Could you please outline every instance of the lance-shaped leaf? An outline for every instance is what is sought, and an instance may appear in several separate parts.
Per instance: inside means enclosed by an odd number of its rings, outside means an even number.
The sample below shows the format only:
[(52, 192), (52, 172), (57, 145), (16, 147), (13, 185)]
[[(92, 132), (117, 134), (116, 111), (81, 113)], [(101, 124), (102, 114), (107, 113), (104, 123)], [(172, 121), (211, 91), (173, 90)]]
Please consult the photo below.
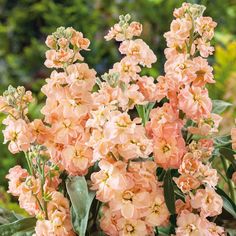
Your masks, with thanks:
[(8, 224), (1, 225), (0, 228), (0, 235), (3, 236), (22, 236), (31, 235), (33, 234), (33, 230), (35, 226), (36, 222), (36, 219), (34, 218), (23, 218)]
[(90, 208), (95, 195), (95, 192), (89, 191), (88, 188), (87, 183), (84, 177), (76, 176), (74, 177), (69, 177), (66, 182), (66, 187), (72, 204), (71, 209), (72, 222), (75, 232), (79, 234), (81, 236), (85, 236), (87, 228), (89, 216)]
[(175, 196), (173, 182), (171, 174), (171, 170), (169, 169), (168, 168), (164, 177), (164, 195), (166, 204), (168, 209), (171, 214), (175, 214)]
[(228, 212), (236, 219), (236, 206), (235, 204), (230, 198), (223, 190), (218, 187), (217, 186), (216, 191), (222, 198), (223, 200), (223, 208)]

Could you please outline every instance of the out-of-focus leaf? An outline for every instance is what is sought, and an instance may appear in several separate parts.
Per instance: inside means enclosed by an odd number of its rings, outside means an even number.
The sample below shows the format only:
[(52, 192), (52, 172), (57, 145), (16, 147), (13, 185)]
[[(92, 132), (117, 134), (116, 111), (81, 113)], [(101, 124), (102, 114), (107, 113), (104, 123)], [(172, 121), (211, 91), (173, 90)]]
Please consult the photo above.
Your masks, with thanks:
[(8, 224), (1, 225), (0, 228), (0, 235), (3, 236), (24, 236), (28, 234), (29, 235), (33, 235), (31, 234), (30, 234), (35, 226), (36, 222), (36, 219), (34, 218), (24, 218), (19, 220), (18, 220)]
[(232, 106), (232, 104), (221, 100), (212, 100), (212, 106), (213, 104), (212, 113), (220, 114), (224, 112), (228, 107)]

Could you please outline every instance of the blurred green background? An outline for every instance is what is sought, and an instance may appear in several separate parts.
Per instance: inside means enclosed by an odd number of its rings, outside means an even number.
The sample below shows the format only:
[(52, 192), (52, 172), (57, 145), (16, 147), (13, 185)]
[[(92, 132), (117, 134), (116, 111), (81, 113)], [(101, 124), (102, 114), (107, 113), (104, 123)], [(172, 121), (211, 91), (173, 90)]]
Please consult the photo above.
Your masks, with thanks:
[[(115, 42), (105, 42), (103, 37), (111, 26), (118, 20), (118, 16), (122, 14), (130, 13), (133, 19), (142, 23), (144, 27), (143, 39), (149, 44), (157, 56), (158, 60), (152, 69), (145, 72), (155, 77), (163, 72), (163, 65), (165, 61), (163, 50), (167, 46), (163, 37), (164, 32), (168, 31), (174, 8), (180, 7), (183, 1), (171, 0), (75, 0), (0, 0), (0, 91), (1, 93), (11, 84), (15, 86), (19, 85), (23, 85), (28, 89), (32, 90), (36, 99), (36, 103), (31, 105), (30, 114), (32, 118), (39, 116), (40, 109), (45, 98), (40, 92), (40, 88), (44, 83), (45, 78), (49, 77), (50, 71), (43, 64), (45, 59), (44, 54), (46, 50), (44, 43), (47, 35), (55, 31), (58, 26), (71, 26), (78, 30), (83, 32), (85, 36), (91, 40), (91, 50), (84, 55), (88, 64), (95, 69), (100, 76), (111, 67), (113, 63), (119, 60), (120, 56)], [(216, 53), (209, 59), (214, 68), (215, 72), (216, 85), (210, 87), (211, 97), (217, 99), (224, 99), (234, 103), (236, 90), (236, 0), (200, 0), (187, 2), (202, 4), (207, 7), (205, 14), (212, 17), (218, 24), (215, 36), (213, 43), (216, 48)], [(12, 205), (9, 197), (5, 192), (7, 185), (5, 178), (8, 169), (18, 163), (24, 165), (23, 160), (20, 155), (14, 156), (9, 153), (6, 145), (2, 145), (3, 137), (0, 133), (0, 186), (0, 205), (7, 205), (7, 208), (16, 208), (16, 205)], [(226, 132), (232, 121), (234, 105), (225, 115)], [(2, 115), (0, 119), (4, 119)]]

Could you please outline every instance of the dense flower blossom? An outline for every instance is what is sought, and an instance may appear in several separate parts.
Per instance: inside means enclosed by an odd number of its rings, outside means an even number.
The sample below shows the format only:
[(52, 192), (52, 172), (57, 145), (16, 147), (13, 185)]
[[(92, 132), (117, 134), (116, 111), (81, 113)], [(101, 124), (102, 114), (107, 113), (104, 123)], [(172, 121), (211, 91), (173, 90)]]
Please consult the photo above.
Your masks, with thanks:
[[(89, 50), (90, 41), (81, 33), (71, 28), (61, 27), (46, 39), (47, 50), (45, 65), (49, 68), (56, 68), (47, 79), (42, 91), (46, 96), (46, 102), (41, 111), (43, 118), (30, 121), (27, 116), (28, 106), (32, 99), (32, 94), (21, 87), (15, 88), (10, 86), (0, 99), (0, 110), (9, 116), (3, 121), (7, 128), (3, 131), (5, 143), (9, 142), (9, 150), (13, 153), (24, 152), (29, 167), (28, 171), (18, 166), (12, 167), (6, 177), (9, 181), (9, 192), (18, 198), (20, 206), (37, 219), (34, 236), (69, 236), (75, 235), (71, 219), (74, 217), (69, 198), (63, 188), (65, 184), (65, 177), (83, 176), (84, 181), (88, 180), (88, 191), (95, 191), (94, 203), (99, 200), (102, 204), (95, 214), (87, 214), (98, 218), (93, 219), (94, 228), (99, 217), (100, 227), (108, 236), (152, 236), (159, 227), (167, 227), (172, 218), (176, 216), (176, 236), (224, 235), (224, 229), (209, 221), (211, 217), (215, 217), (222, 213), (223, 201), (215, 190), (218, 180), (217, 170), (213, 168), (209, 160), (214, 153), (214, 136), (218, 131), (219, 124), (222, 118), (217, 114), (212, 113), (212, 104), (206, 85), (214, 83), (213, 70), (206, 58), (213, 53), (214, 49), (210, 44), (216, 24), (211, 18), (203, 16), (204, 7), (195, 4), (183, 3), (182, 7), (174, 11), (174, 19), (171, 24), (169, 32), (165, 33), (168, 48), (165, 50), (166, 62), (164, 68), (165, 74), (155, 78), (142, 74), (142, 67), (151, 68), (157, 59), (150, 47), (139, 37), (142, 32), (142, 25), (136, 21), (130, 22), (130, 15), (120, 16), (120, 21), (112, 27), (105, 37), (106, 40), (114, 39), (120, 43), (119, 50), (124, 57), (99, 79), (95, 71), (86, 64), (80, 50)], [(175, 191), (179, 195), (174, 203), (176, 215), (171, 211), (166, 198), (166, 179), (170, 173)], [(232, 140), (232, 148), (236, 150), (236, 131), (234, 127), (231, 132)], [(234, 172), (232, 180), (236, 179)]]

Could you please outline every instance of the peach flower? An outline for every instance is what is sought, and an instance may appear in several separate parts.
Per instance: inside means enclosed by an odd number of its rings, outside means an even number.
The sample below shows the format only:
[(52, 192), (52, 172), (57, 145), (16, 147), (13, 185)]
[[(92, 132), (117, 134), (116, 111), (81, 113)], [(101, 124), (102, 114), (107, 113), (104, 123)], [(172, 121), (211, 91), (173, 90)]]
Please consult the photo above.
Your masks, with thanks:
[(191, 206), (195, 209), (200, 209), (201, 213), (200, 212), (201, 216), (206, 217), (210, 216), (212, 217), (221, 214), (222, 210), (223, 202), (222, 198), (217, 194), (213, 188), (207, 187), (204, 189), (198, 189), (195, 195), (193, 196), (191, 196)]
[(31, 130), (28, 124), (22, 119), (17, 119), (19, 120), (9, 120), (9, 121), (5, 130), (3, 130), (4, 138), (4, 143), (6, 143), (9, 141), (10, 141), (9, 146), (8, 145), (10, 152), (11, 152), (14, 154), (19, 152), (22, 151), (26, 151), (30, 148), (30, 144), (34, 141)]
[(153, 52), (145, 42), (141, 39), (137, 39), (135, 40), (127, 40), (122, 42), (120, 46), (119, 51), (122, 53), (120, 54), (125, 54), (132, 58), (133, 60), (138, 62), (140, 64), (149, 68), (152, 66), (150, 65), (156, 62), (156, 57)]
[(6, 176), (7, 179), (9, 179), (9, 188), (8, 192), (12, 194), (14, 196), (19, 196), (21, 194), (22, 190), (22, 185), (28, 176), (29, 175), (26, 169), (22, 169), (21, 166), (17, 165), (9, 170), (9, 174), (7, 175)]

